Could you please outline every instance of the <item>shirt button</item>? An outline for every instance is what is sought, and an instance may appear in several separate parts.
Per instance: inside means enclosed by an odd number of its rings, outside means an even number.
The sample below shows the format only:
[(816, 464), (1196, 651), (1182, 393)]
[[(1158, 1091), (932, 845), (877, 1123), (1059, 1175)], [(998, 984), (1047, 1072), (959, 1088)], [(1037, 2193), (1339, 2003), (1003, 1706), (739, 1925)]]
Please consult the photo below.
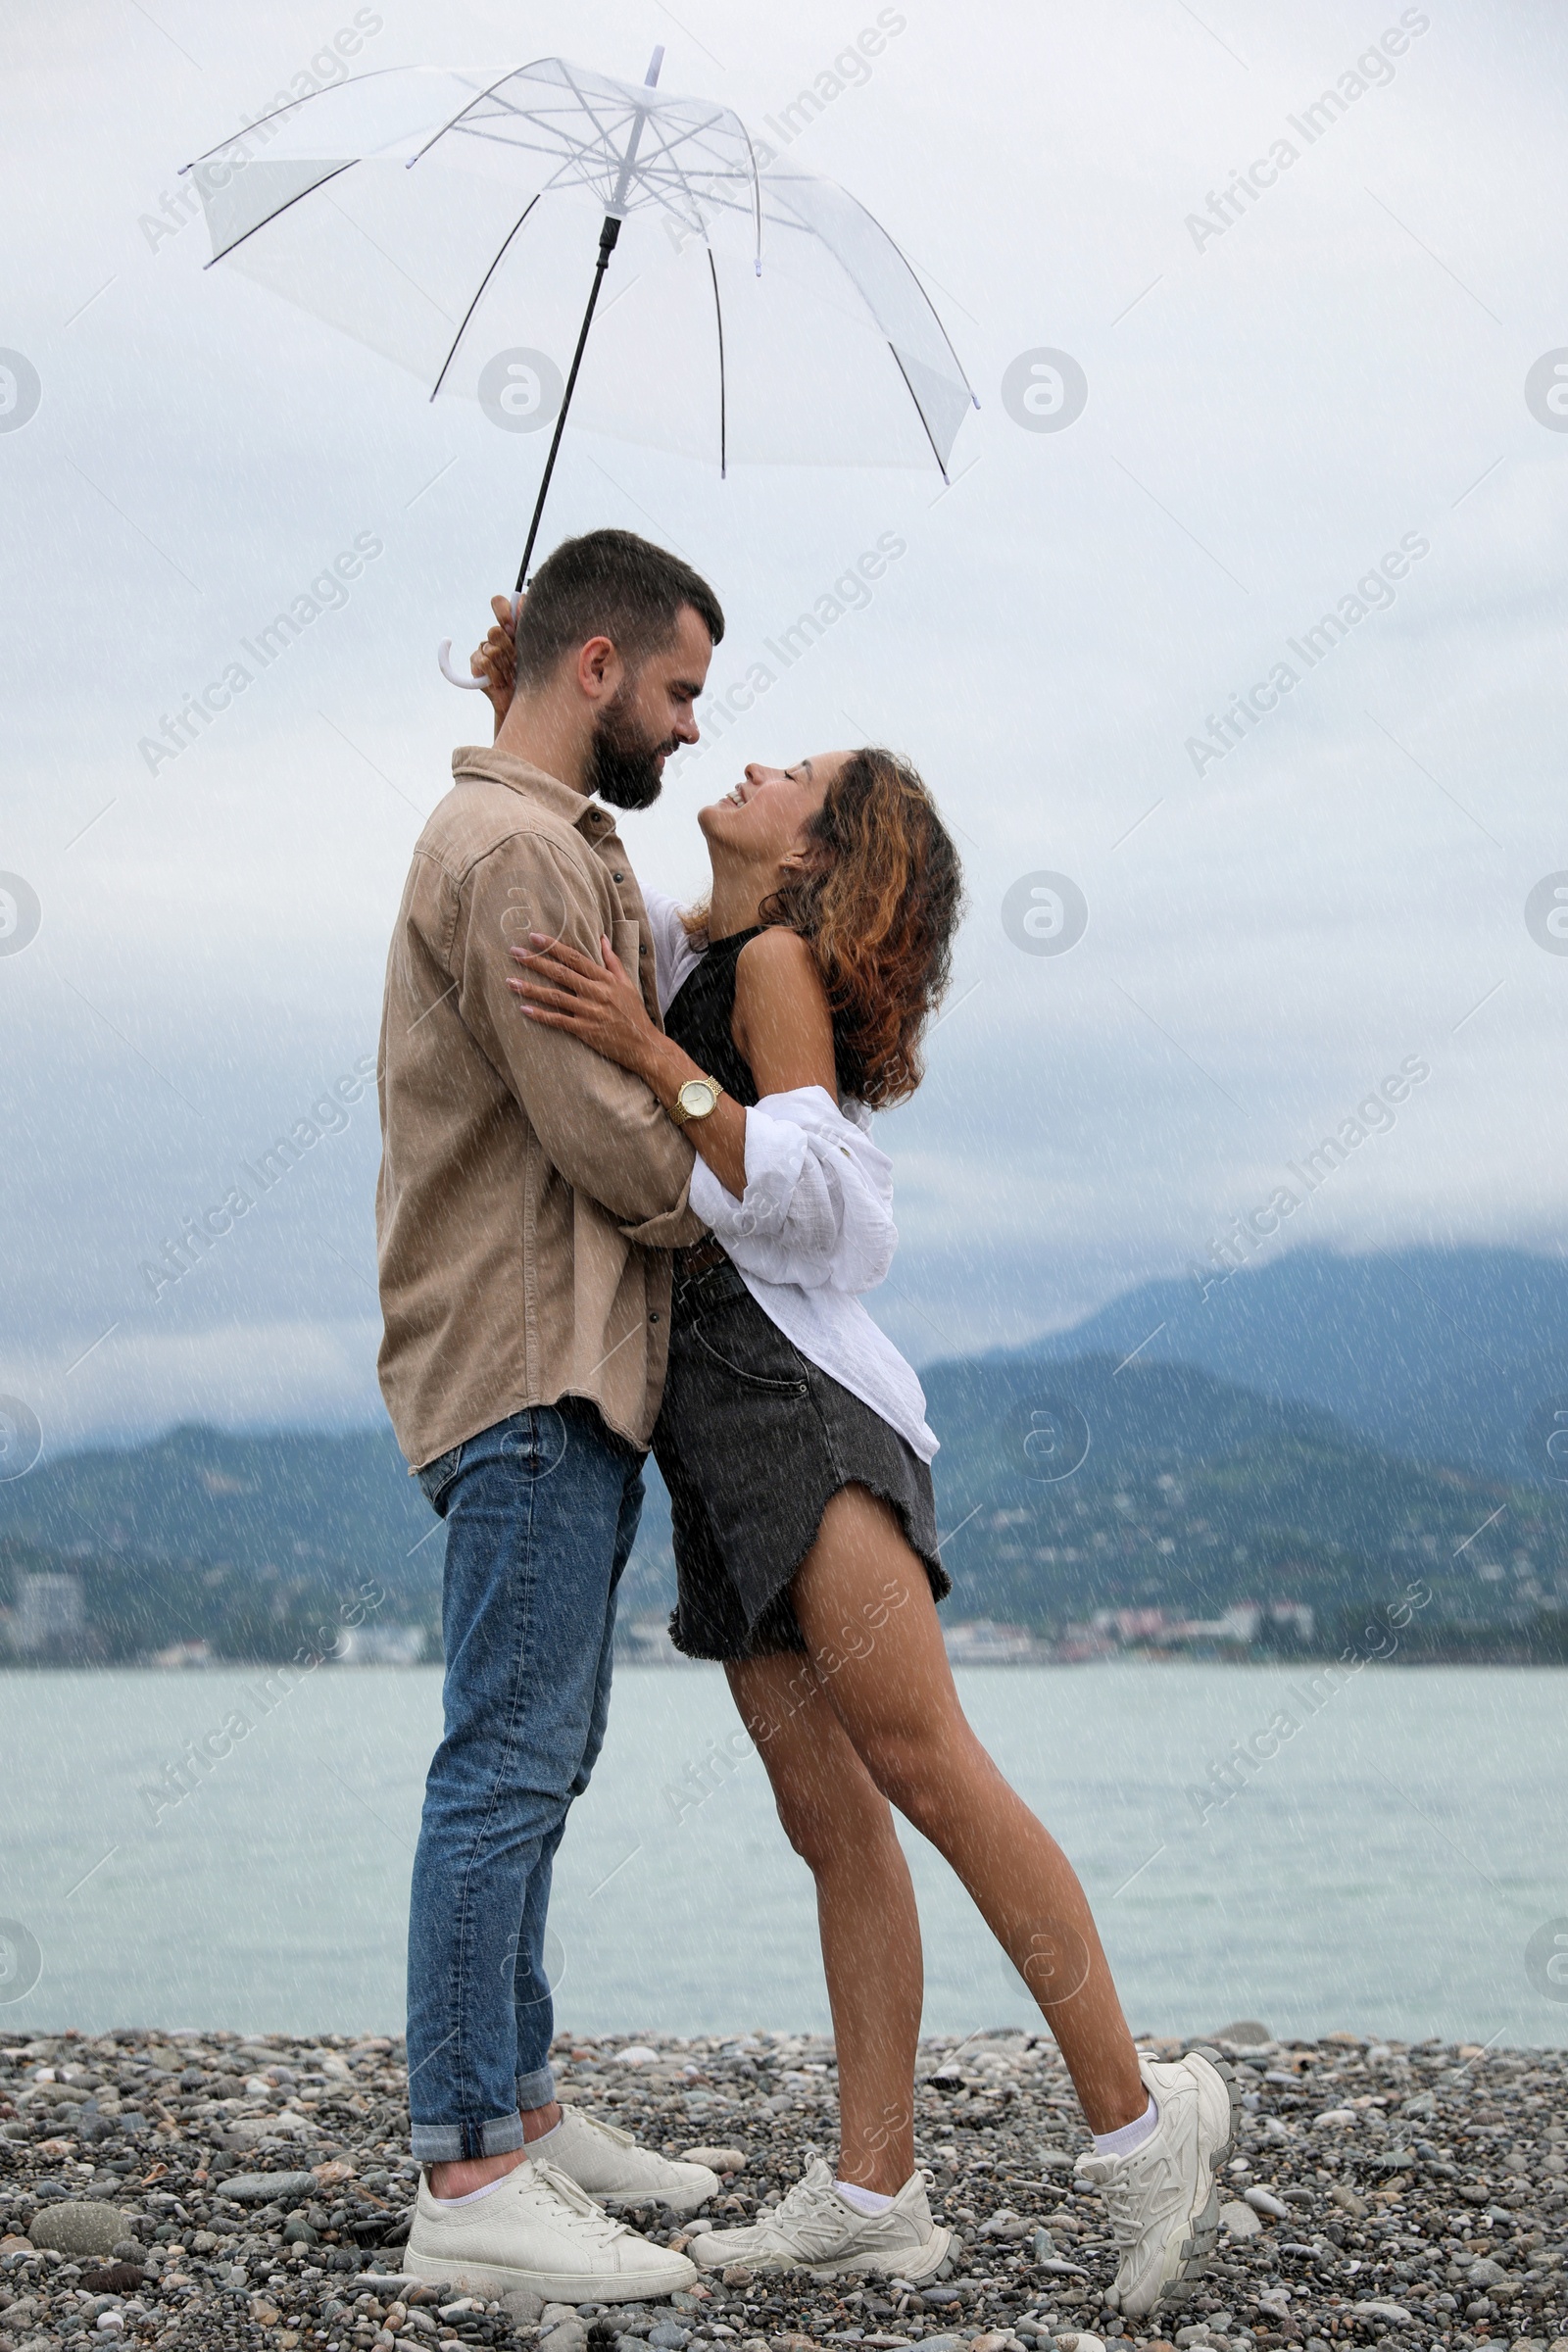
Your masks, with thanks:
[(656, 1310), (650, 1313), (650, 1324), (657, 1324), (661, 1319), (660, 1312)]
[(623, 872), (617, 871), (612, 873), (612, 880), (617, 884), (623, 882), (624, 878)]
[(639, 953), (641, 957), (646, 957), (649, 952), (647, 946), (640, 946)]

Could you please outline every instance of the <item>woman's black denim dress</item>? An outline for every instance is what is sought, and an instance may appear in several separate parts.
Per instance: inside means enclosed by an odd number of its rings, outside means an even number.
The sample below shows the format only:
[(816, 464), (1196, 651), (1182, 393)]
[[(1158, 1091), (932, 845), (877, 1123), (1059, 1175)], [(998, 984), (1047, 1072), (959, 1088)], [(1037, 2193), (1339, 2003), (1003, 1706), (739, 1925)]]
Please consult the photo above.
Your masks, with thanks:
[[(668, 1372), (652, 1446), (671, 1496), (679, 1600), (669, 1628), (677, 1648), (694, 1657), (724, 1660), (805, 1648), (788, 1591), (815, 1538), (828, 1500), (846, 1485), (863, 1486), (895, 1509), (940, 1601), (952, 1588), (939, 1557), (930, 1468), (881, 1416), (802, 1354), (755, 1301), (732, 1262), (710, 1242), (676, 1255)], [(758, 1089), (731, 1036), (737, 960), (755, 928), (714, 943), (672, 1001), (664, 1025), (685, 1051), (742, 1105), (756, 1104)]]

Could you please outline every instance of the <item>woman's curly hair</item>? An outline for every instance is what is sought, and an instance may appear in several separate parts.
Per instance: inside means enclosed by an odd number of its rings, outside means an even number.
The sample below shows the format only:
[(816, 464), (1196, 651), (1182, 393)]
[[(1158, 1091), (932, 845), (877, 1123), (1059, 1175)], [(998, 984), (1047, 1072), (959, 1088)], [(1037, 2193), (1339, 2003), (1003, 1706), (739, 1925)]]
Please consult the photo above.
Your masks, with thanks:
[(786, 881), (760, 907), (760, 921), (796, 930), (811, 948), (831, 1007), (840, 1086), (873, 1108), (889, 1107), (912, 1096), (922, 1077), (921, 1037), (950, 981), (952, 943), (963, 908), (960, 861), (926, 787), (913, 767), (887, 750), (871, 748), (851, 753), (805, 830), (815, 854), (807, 871)]

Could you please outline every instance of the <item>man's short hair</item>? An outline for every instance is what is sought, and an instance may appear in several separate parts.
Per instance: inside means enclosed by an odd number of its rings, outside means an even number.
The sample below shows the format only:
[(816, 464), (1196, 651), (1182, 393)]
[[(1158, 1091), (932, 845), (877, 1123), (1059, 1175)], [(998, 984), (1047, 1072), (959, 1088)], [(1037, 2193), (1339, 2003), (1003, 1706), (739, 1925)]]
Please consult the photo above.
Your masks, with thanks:
[(724, 633), (724, 616), (712, 589), (695, 569), (677, 557), (629, 531), (606, 528), (566, 540), (554, 550), (530, 582), (517, 634), (517, 679), (525, 687), (541, 685), (564, 655), (596, 636), (608, 637), (631, 670), (650, 655), (667, 648), (674, 637), (682, 608), (694, 608), (716, 647)]

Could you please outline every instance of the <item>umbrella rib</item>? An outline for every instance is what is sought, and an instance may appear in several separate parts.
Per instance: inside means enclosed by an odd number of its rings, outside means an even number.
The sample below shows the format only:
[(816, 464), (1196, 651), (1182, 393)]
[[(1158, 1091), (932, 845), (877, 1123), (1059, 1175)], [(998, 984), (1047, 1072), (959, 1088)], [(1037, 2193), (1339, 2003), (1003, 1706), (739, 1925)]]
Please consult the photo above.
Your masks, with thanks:
[[(592, 153), (595, 141), (605, 161), (620, 159), (609, 144), (612, 132), (600, 124), (584, 101), (579, 103), (579, 113), (586, 115), (594, 129), (594, 142), (586, 142), (564, 124), (558, 128), (543, 122), (538, 111), (514, 108), (502, 94), (497, 101), (511, 119), (530, 123), (544, 135), (535, 151), (557, 154), (564, 161), (578, 161)], [(496, 142), (514, 150), (529, 151), (531, 142), (513, 139), (501, 139)], [(482, 135), (474, 123), (464, 125), (467, 136)]]
[(760, 276), (761, 263), (761, 236), (762, 220), (760, 179), (750, 132), (742, 119), (737, 117), (746, 141), (752, 176), (756, 246), (755, 263), (757, 274)]
[(430, 400), (434, 402), (468, 324), (490, 281), (505, 256), (513, 240), (541, 199), (537, 193), (529, 202), (499, 249), (478, 287), (466, 313), (432, 389)]
[(667, 187), (669, 173), (691, 201), (693, 216), (706, 236), (706, 225), (696, 191), (682, 165), (675, 160), (673, 150), (666, 145), (646, 164), (639, 162), (636, 167), (637, 176), (656, 194), (662, 179)]
[[(238, 144), (252, 132), (309, 103), (312, 98), (325, 95), (322, 89), (309, 92), (246, 123), (242, 129), (198, 156), (185, 166), (179, 167), (177, 175), (183, 175), (201, 164)], [(331, 87), (356, 85), (394, 73), (406, 72), (405, 68), (391, 67), (383, 69), (373, 69), (366, 74), (350, 77), (341, 85), (326, 85)]]
[(509, 135), (504, 124), (491, 118), (491, 124), (480, 122), (466, 123), (463, 128), (465, 138), (499, 146), (512, 155), (535, 155), (560, 167), (569, 164), (581, 164), (588, 151), (580, 141), (574, 141), (565, 133), (548, 134), (531, 140)]
[(534, 154), (556, 162), (558, 174), (568, 166), (581, 164), (585, 157), (584, 147), (567, 145), (559, 139), (553, 143), (548, 138), (533, 142), (505, 136), (498, 130), (488, 129), (479, 124), (469, 123), (464, 126), (464, 135), (476, 141), (500, 146), (510, 154)]
[(500, 145), (512, 152), (534, 152), (555, 159), (558, 174), (569, 171), (582, 185), (592, 188), (597, 200), (604, 201), (600, 186), (595, 183), (596, 172), (606, 175), (618, 167), (620, 158), (611, 139), (598, 135), (592, 140), (569, 141), (567, 134), (561, 134), (554, 144), (544, 140), (537, 145), (480, 130), (469, 124), (466, 135)]
[[(558, 127), (542, 122), (537, 111), (518, 108), (501, 82), (483, 94), (498, 111), (494, 116), (474, 119), (466, 112), (454, 122), (463, 134), (516, 151), (550, 154), (558, 158), (558, 174), (568, 169), (581, 184), (589, 184), (594, 164), (617, 170), (625, 160), (617, 143), (624, 126), (603, 119), (591, 101), (571, 79), (565, 61), (556, 60), (567, 76), (564, 86), (575, 102), (575, 112), (592, 126), (592, 137), (586, 143), (564, 124)], [(745, 124), (726, 108), (713, 108), (699, 120), (673, 124), (662, 111), (641, 110), (660, 146), (653, 156), (638, 155), (632, 171), (635, 183), (656, 189), (666, 172), (673, 175), (692, 202), (697, 225), (703, 225), (690, 179), (677, 157), (678, 148), (703, 141), (732, 122), (747, 141), (749, 164), (746, 172), (760, 243), (760, 194), (755, 159)], [(522, 139), (507, 136), (504, 123), (524, 122), (539, 135)], [(719, 163), (716, 167), (740, 181), (742, 170)]]
[[(466, 115), (500, 89), (516, 74), (531, 73), (532, 66), (520, 68), (511, 68), (489, 87), (477, 93), (448, 122), (444, 123), (409, 161), (405, 168), (411, 169), (450, 130), (462, 122)], [(535, 64), (547, 62), (539, 59)]]
[[(594, 127), (595, 133), (607, 162), (611, 161), (611, 153), (608, 143), (613, 134), (607, 123), (603, 122), (585, 93), (572, 78), (572, 70), (567, 61), (560, 60), (565, 85), (576, 99), (583, 114)], [(635, 117), (640, 111), (635, 103), (621, 102), (622, 112)], [(621, 159), (617, 152), (613, 159), (618, 166)]]
[(915, 392), (896, 347), (890, 341), (888, 346), (914, 405), (939, 466), (945, 484), (949, 483), (949, 476), (923, 409)]
[(215, 253), (203, 268), (210, 269), (220, 260), (226, 257), (262, 228), (268, 226), (293, 206), (349, 170), (361, 159), (356, 158), (338, 166), (270, 213), (222, 249), (220, 253)]
[(720, 459), (721, 480), (727, 479), (727, 416), (724, 343), (722, 314), (714, 261), (711, 246), (708, 246), (708, 256), (714, 299), (718, 347), (720, 413)]
[(669, 136), (662, 122), (653, 117), (656, 135), (662, 144), (652, 158), (637, 160), (636, 171), (638, 178), (653, 192), (666, 174), (671, 174), (692, 203), (693, 215), (699, 225), (705, 225), (700, 204), (685, 166), (677, 159), (676, 147), (696, 140), (717, 129), (727, 119), (737, 122), (750, 151), (750, 140), (744, 124), (728, 109), (716, 108), (702, 121), (683, 125), (674, 139)]
[(961, 363), (943, 322), (918, 274), (889, 232), (848, 190), (840, 190), (855, 205), (883, 236), (908, 273), (925, 303), (972, 402), (978, 403)]
[[(534, 65), (516, 70), (480, 95), (496, 107), (499, 119), (527, 123), (540, 134), (536, 139), (515, 139), (483, 129), (478, 122), (466, 119), (466, 108), (453, 122), (466, 136), (482, 138), (515, 152), (533, 152), (555, 156), (559, 167), (575, 166), (579, 179), (588, 184), (583, 166), (595, 159), (618, 167), (621, 157), (614, 143), (615, 131), (609, 119), (602, 121), (588, 97), (572, 79), (569, 62), (559, 57), (534, 61)], [(586, 119), (592, 129), (592, 138), (586, 141), (564, 121), (559, 128), (541, 119), (541, 109), (520, 107), (506, 93), (506, 82), (544, 64), (560, 68), (563, 90), (574, 104), (575, 116)], [(574, 106), (564, 103), (559, 111), (564, 118), (571, 118)], [(636, 111), (629, 100), (616, 100), (624, 113)]]

